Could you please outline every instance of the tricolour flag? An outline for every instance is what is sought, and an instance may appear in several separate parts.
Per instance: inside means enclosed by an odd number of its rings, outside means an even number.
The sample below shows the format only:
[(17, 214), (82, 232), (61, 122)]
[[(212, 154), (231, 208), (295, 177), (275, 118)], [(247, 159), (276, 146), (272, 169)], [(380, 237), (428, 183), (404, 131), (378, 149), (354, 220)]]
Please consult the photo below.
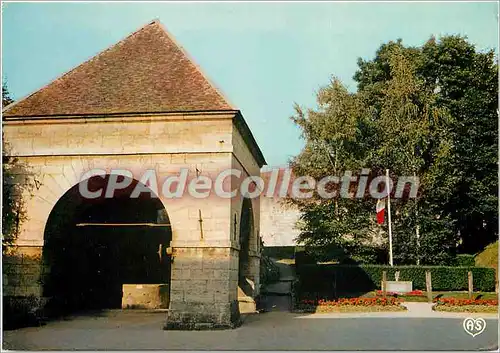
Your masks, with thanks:
[(384, 223), (385, 213), (385, 203), (386, 205), (385, 199), (380, 199), (377, 201), (376, 208), (377, 218), (377, 222), (378, 224), (382, 224)]

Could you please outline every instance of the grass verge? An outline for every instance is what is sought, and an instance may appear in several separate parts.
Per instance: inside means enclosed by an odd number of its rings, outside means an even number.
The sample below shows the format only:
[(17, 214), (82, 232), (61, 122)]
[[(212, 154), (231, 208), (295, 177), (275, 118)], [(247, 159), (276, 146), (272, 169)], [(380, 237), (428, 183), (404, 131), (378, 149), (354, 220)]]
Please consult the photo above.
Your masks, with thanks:
[(481, 313), (498, 313), (498, 307), (489, 305), (468, 305), (460, 306), (440, 305), (438, 304), (433, 306), (433, 311), (450, 312), (458, 312)]
[(498, 257), (499, 245), (497, 240), (496, 242), (489, 245), (480, 253), (476, 255), (475, 260), (476, 266), (481, 267), (489, 267), (494, 268), (498, 271)]

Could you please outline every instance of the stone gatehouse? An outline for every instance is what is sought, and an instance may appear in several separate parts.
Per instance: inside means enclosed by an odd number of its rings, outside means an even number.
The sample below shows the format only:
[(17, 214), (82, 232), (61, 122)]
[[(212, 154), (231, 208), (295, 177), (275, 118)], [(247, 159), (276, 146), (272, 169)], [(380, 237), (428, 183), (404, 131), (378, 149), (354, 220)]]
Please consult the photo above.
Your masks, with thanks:
[[(190, 179), (200, 175), (215, 175), (226, 169), (240, 169), (243, 178), (226, 178), (227, 186), (236, 190), (245, 176), (258, 176), (265, 160), (239, 110), (233, 107), (209, 81), (158, 21), (154, 21), (28, 96), (3, 109), (3, 131), (8, 150), (24, 166), (17, 181), (35, 186), (24, 193), (28, 218), (20, 224), (13, 258), (4, 258), (4, 297), (22, 298), (30, 295), (44, 299), (47, 307), (68, 310), (118, 308), (124, 305), (134, 306), (136, 292), (155, 297), (148, 287), (160, 292), (159, 306), (168, 308), (166, 329), (186, 329), (232, 327), (239, 322), (239, 303), (252, 301), (259, 293), (260, 240), (259, 235), (259, 198), (219, 197), (196, 198), (189, 196), (167, 198), (162, 194), (147, 193), (137, 198), (130, 197), (143, 171), (152, 169), (160, 176), (172, 175), (187, 167)], [(130, 170), (133, 176), (112, 198), (100, 197), (90, 200), (81, 196), (79, 187), (85, 182), (96, 191), (106, 186), (116, 168)], [(82, 175), (93, 169), (105, 170), (106, 174), (82, 180)], [(125, 184), (125, 177), (115, 177)]]

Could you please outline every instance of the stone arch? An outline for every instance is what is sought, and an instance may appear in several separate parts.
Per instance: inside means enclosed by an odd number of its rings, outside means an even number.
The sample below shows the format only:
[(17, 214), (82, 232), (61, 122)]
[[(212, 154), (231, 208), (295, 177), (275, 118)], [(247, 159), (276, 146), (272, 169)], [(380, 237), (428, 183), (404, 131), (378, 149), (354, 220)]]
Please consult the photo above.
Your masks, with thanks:
[(170, 258), (166, 252), (172, 238), (172, 233), (168, 214), (165, 207), (157, 195), (152, 192), (142, 193), (136, 198), (129, 197), (137, 186), (147, 187), (132, 178), (128, 187), (116, 190), (110, 199), (104, 196), (110, 175), (104, 177), (98, 176), (86, 180), (91, 191), (103, 189), (102, 195), (94, 199), (85, 198), (80, 192), (79, 187), (82, 182), (76, 184), (62, 195), (51, 210), (45, 225), (44, 233), (43, 260), (45, 272), (43, 279), (43, 296), (49, 299), (49, 307), (58, 311), (72, 311), (86, 309), (120, 308), (122, 303), (122, 284), (168, 284), (170, 280)]
[(252, 200), (248, 198), (244, 197), (242, 202), (239, 225), (239, 244), (238, 267), (238, 286), (240, 289), (246, 296), (253, 297), (255, 288), (251, 269), (251, 253), (255, 236), (255, 230)]
[(76, 184), (82, 181), (81, 178), (84, 173), (94, 168), (99, 168), (105, 170), (109, 164), (106, 158), (94, 158), (87, 156), (74, 156), (70, 157), (60, 156), (50, 156), (44, 157), (31, 156), (27, 157), (19, 157), (19, 161), (23, 164), (26, 169), (20, 177), (25, 177), (32, 186), (31, 190), (23, 195), (26, 204), (26, 208), (29, 210), (27, 219), (21, 224), (17, 244), (21, 246), (43, 246), (43, 239), (44, 229), (52, 210), (58, 201)]

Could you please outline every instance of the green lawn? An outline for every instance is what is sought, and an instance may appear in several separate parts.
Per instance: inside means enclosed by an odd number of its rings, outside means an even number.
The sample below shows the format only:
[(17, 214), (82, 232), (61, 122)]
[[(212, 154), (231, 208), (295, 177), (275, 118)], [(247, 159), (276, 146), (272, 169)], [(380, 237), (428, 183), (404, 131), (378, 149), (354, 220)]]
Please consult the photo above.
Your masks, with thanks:
[(471, 305), (457, 306), (439, 305), (435, 305), (433, 308), (434, 311), (449, 312), (459, 312), (482, 313), (494, 313), (498, 312), (498, 308), (497, 306), (485, 305)]

